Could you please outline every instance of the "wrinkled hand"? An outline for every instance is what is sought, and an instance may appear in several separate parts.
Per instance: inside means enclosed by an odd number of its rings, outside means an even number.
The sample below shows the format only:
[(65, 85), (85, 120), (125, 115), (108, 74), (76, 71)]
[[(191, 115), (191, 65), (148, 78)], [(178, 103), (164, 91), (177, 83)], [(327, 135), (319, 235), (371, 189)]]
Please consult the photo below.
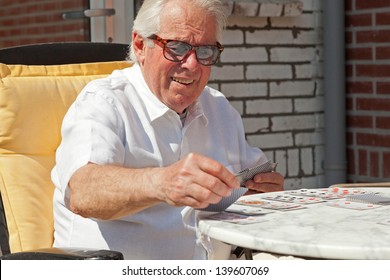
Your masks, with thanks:
[(224, 197), (230, 196), (233, 189), (239, 188), (240, 183), (230, 171), (220, 163), (210, 158), (197, 154), (191, 153), (183, 159), (171, 165), (161, 169), (160, 176), (156, 176), (156, 180), (160, 180), (158, 198), (174, 206), (189, 206), (195, 208), (202, 208), (206, 207), (210, 204), (214, 204), (219, 202)]
[(253, 179), (254, 180), (248, 180), (245, 184), (245, 186), (249, 189), (247, 193), (245, 194), (250, 194), (262, 192), (268, 192), (283, 191), (284, 189), (284, 178), (280, 173), (276, 172), (269, 172), (267, 173), (260, 173), (256, 175)]

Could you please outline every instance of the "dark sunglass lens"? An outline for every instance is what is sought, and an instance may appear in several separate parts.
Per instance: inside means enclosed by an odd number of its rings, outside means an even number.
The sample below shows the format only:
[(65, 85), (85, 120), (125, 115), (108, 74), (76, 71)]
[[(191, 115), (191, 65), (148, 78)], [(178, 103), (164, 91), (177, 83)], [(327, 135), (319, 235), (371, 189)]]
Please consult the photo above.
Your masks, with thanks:
[(197, 57), (200, 63), (201, 63), (204, 65), (211, 65), (216, 63), (219, 55), (219, 50), (217, 47), (213, 46), (200, 46), (202, 47), (198, 47), (196, 53), (197, 53)]
[(209, 59), (210, 57), (214, 57), (215, 53), (219, 54), (218, 53), (218, 49), (216, 47), (210, 46), (200, 46), (202, 47), (198, 47), (196, 52), (199, 59)]
[(166, 48), (166, 52), (176, 57), (183, 56), (187, 54), (187, 52), (192, 48), (187, 44), (182, 42), (176, 41), (171, 41), (167, 43), (165, 47)]

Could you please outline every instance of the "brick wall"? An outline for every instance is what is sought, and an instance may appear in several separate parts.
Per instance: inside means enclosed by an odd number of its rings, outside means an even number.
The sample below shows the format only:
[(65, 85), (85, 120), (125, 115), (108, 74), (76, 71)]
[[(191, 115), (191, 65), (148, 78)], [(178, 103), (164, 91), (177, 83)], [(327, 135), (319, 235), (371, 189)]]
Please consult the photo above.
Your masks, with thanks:
[(390, 69), (389, 61), (390, 57), (390, 1), (347, 0), (346, 5), (346, 15), (347, 73), (348, 147), (348, 169), (349, 179), (356, 182), (375, 181), (388, 181), (390, 177)]
[(33, 0), (0, 0), (0, 48), (8, 47), (18, 45), (47, 42), (76, 41), (89, 41), (89, 23), (87, 19), (69, 20), (63, 20), (61, 16), (64, 11), (85, 10), (88, 6), (88, 0)]
[[(320, 1), (312, 0), (300, 1), (303, 5), (303, 11), (300, 15), (290, 16), (267, 17), (262, 15), (246, 17), (234, 15), (230, 16), (228, 29), (225, 31), (223, 43), (226, 47), (221, 60), (221, 65), (213, 69), (211, 84), (224, 92), (238, 111), (242, 114), (248, 141), (254, 146), (260, 147), (265, 151), (269, 158), (279, 163), (278, 169), (286, 178), (286, 188), (290, 189), (304, 187), (323, 187), (323, 159), (324, 149), (323, 120), (324, 116), (322, 82), (322, 39), (321, 35), (322, 23), (322, 14)], [(277, 6), (271, 11), (275, 12)], [(240, 11), (246, 10), (244, 6)]]

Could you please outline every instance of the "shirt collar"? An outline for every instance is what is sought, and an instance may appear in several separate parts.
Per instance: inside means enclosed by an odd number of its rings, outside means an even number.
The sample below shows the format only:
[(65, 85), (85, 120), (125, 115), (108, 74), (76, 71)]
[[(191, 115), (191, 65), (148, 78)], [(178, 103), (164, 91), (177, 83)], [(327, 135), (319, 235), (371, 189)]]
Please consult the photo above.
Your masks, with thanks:
[(202, 95), (203, 95), (205, 90), (204, 90), (201, 95), (188, 109), (189, 110), (187, 118), (188, 120), (188, 124), (198, 117), (200, 117), (203, 119), (205, 127), (208, 123), (208, 120), (204, 112), (202, 104), (199, 99), (201, 99)]
[(140, 66), (136, 63), (131, 69), (130, 78), (131, 82), (135, 85), (135, 87), (138, 92), (140, 97), (144, 103), (147, 111), (149, 115), (152, 122), (158, 118), (169, 112), (171, 109), (169, 108), (156, 97), (152, 92), (146, 83), (141, 70)]

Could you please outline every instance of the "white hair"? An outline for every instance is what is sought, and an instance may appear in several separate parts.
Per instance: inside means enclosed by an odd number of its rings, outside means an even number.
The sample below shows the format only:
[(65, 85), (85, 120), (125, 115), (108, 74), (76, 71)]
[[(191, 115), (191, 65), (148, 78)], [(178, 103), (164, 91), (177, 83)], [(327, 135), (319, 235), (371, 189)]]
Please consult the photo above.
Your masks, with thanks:
[[(173, 0), (144, 0), (144, 1), (134, 21), (133, 32), (135, 32), (144, 38), (147, 38), (152, 35), (156, 33), (160, 30), (160, 16), (166, 4)], [(207, 12), (215, 16), (217, 26), (216, 27), (216, 32), (217, 40), (220, 41), (222, 37), (223, 30), (226, 26), (226, 15), (224, 11), (223, 5), (220, 0), (181, 0), (184, 1), (191, 2), (197, 6), (203, 9)], [(135, 53), (134, 54), (133, 42), (131, 42), (130, 47), (130, 51), (129, 56), (130, 60), (136, 62), (137, 60)], [(150, 41), (146, 41), (152, 44), (155, 44)]]

